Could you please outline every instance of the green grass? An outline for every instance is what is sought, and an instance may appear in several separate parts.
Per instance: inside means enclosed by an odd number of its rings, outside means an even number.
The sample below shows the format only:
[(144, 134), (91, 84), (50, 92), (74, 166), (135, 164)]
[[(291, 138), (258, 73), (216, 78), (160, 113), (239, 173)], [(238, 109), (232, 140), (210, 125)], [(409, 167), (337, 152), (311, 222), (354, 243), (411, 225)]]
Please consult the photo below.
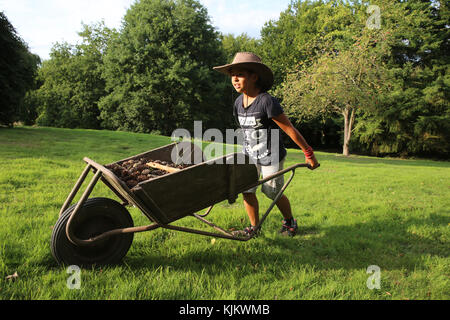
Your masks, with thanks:
[[(209, 237), (159, 229), (154, 231), (135, 234), (131, 248), (121, 265), (81, 270), (81, 290), (72, 290), (67, 288), (67, 267), (57, 265), (50, 252), (50, 238), (59, 210), (85, 165), (81, 158), (86, 156), (100, 163), (108, 163), (170, 143), (169, 137), (121, 132), (20, 127), (12, 129), (0, 129), (0, 299), (288, 299), (449, 299), (450, 163), (424, 160), (382, 159), (356, 156), (346, 157), (336, 154), (316, 152), (322, 167), (314, 171), (300, 168), (285, 194), (290, 198), (301, 233), (292, 239), (277, 235), (282, 217), (276, 207), (264, 223), (262, 236), (245, 243), (221, 239), (212, 242)], [(212, 210), (210, 220), (226, 228), (247, 226), (248, 222), (240, 196), (235, 204), (220, 203)], [(368, 290), (366, 282), (370, 275), (366, 271), (370, 265), (380, 266), (381, 289)], [(136, 208), (129, 208), (136, 226), (150, 223)], [(305, 160), (298, 150), (289, 150), (286, 166)], [(98, 184), (91, 196), (116, 197), (102, 184)], [(198, 222), (189, 217), (175, 222), (186, 227), (199, 227)], [(258, 191), (261, 210), (271, 203)], [(14, 281), (5, 278), (15, 272), (19, 275)]]

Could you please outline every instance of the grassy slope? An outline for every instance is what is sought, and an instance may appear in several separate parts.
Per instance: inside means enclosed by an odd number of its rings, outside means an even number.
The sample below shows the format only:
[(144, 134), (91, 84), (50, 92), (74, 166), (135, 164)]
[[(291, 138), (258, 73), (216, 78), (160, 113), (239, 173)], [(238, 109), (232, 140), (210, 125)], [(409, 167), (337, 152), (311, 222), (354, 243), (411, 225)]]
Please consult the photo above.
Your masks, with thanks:
[[(450, 164), (446, 162), (355, 157), (345, 158), (336, 154), (317, 153), (322, 168), (312, 171), (300, 168), (286, 193), (290, 199), (300, 226), (300, 236), (285, 239), (277, 234), (282, 217), (275, 208), (264, 224), (262, 237), (244, 243), (218, 239), (213, 243), (209, 237), (162, 230), (136, 234), (131, 248), (122, 265), (81, 271), (81, 290), (69, 290), (66, 285), (69, 276), (65, 268), (56, 264), (51, 256), (49, 242), (61, 206), (85, 165), (82, 159), (85, 155), (99, 163), (109, 163), (171, 142), (169, 138), (135, 133), (22, 127), (0, 130), (0, 299), (448, 299), (450, 290), (449, 280)], [(220, 203), (209, 216), (212, 221), (225, 228), (244, 227), (248, 223), (240, 196), (236, 204)], [(369, 290), (366, 285), (369, 265), (380, 266), (381, 289)], [(149, 224), (148, 220), (134, 208), (129, 208), (136, 225)], [(303, 161), (303, 156), (296, 150), (289, 150), (287, 165)], [(115, 197), (105, 186), (98, 185), (91, 196)], [(177, 225), (198, 227), (198, 223), (190, 218), (178, 220)], [(270, 204), (259, 192), (262, 210)], [(16, 281), (4, 280), (15, 271), (19, 276)]]

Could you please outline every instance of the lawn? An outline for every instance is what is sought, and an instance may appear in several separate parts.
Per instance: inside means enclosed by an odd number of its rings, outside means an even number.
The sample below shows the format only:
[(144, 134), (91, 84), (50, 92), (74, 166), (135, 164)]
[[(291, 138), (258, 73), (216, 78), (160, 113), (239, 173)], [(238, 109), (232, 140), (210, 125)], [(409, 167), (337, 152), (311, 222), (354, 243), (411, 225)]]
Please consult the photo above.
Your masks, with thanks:
[[(339, 154), (316, 152), (321, 168), (311, 171), (300, 167), (285, 194), (290, 198), (300, 231), (295, 238), (287, 238), (278, 234), (282, 217), (276, 207), (269, 215), (258, 238), (245, 242), (239, 242), (159, 229), (134, 235), (134, 241), (121, 265), (83, 269), (79, 273), (80, 289), (69, 289), (67, 267), (58, 265), (51, 256), (50, 239), (60, 208), (85, 166), (82, 159), (86, 156), (100, 163), (110, 163), (170, 143), (170, 137), (122, 132), (23, 127), (11, 129), (0, 128), (0, 299), (229, 299), (233, 300), (262, 299), (450, 299), (449, 229), (450, 225), (450, 163), (427, 160), (384, 159), (359, 156), (344, 157)], [(226, 228), (241, 228), (248, 224), (240, 195), (235, 204), (219, 203), (209, 217), (211, 221)], [(128, 208), (136, 226), (149, 224), (148, 219), (135, 208)], [(113, 193), (102, 184), (98, 184), (91, 195), (117, 199)], [(305, 161), (303, 155), (297, 150), (289, 150), (286, 166)], [(197, 228), (198, 222), (190, 217), (179, 220), (178, 225)], [(262, 211), (271, 203), (258, 191)], [(377, 278), (379, 286), (369, 289), (367, 283), (369, 277)], [(369, 266), (377, 266), (376, 273), (368, 273)]]

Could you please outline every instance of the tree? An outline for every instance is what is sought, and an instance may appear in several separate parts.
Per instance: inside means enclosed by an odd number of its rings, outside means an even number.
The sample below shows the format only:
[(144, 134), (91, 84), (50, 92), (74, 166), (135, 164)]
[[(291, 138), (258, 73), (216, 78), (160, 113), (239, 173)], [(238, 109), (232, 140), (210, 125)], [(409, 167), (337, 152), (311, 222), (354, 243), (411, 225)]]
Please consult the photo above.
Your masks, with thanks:
[(223, 48), (226, 54), (226, 61), (231, 62), (237, 52), (252, 52), (256, 54), (259, 54), (260, 41), (256, 39), (252, 38), (245, 33), (235, 36), (232, 34), (227, 34), (222, 36), (222, 42)]
[(32, 87), (34, 83), (34, 79), (40, 59), (37, 55), (30, 53), (27, 45), (19, 36), (3, 12), (0, 12), (0, 71), (0, 124), (12, 126), (15, 121), (20, 120), (20, 110), (22, 107), (23, 100), (28, 89)]
[(102, 22), (91, 26), (83, 25), (82, 31), (78, 33), (82, 39), (81, 44), (71, 45), (67, 43), (56, 43), (50, 52), (51, 59), (44, 62), (38, 74), (43, 84), (35, 93), (31, 93), (30, 102), (39, 101), (37, 124), (41, 125), (74, 128), (87, 128), (96, 129), (100, 128), (98, 101), (105, 95), (105, 82), (102, 77), (103, 67), (102, 58), (108, 42), (115, 31), (108, 28)]
[(398, 2), (381, 0), (374, 2), (380, 6), (382, 21), (381, 29), (390, 32), (393, 40), (390, 44), (389, 56), (385, 64), (391, 75), (390, 80), (392, 89), (380, 98), (384, 101), (381, 107), (365, 115), (355, 129), (355, 133), (360, 143), (368, 149), (372, 154), (392, 154), (411, 155), (415, 154), (448, 156), (450, 152), (450, 113), (449, 96), (450, 76), (448, 75), (450, 58), (448, 54), (450, 29), (448, 25), (449, 17), (449, 6), (448, 1), (425, 1), (413, 0)]
[(106, 86), (108, 95), (101, 99), (100, 105), (102, 124), (105, 128), (143, 132), (156, 131), (169, 136), (175, 128), (193, 129), (193, 120), (203, 120), (208, 127), (226, 128), (228, 122), (232, 121), (231, 111), (226, 108), (226, 102), (223, 98), (227, 93), (226, 79), (212, 69), (213, 66), (226, 63), (226, 59), (220, 43), (219, 35), (210, 24), (207, 11), (199, 2), (192, 0), (142, 0), (136, 2), (125, 15), (121, 32), (111, 43), (104, 57)]
[[(382, 40), (385, 44), (382, 62), (386, 84), (391, 90), (377, 92), (377, 109), (370, 102), (355, 109), (353, 122), (350, 111), (347, 124), (352, 124), (354, 130), (349, 130), (345, 136), (353, 136), (352, 143), (353, 150), (366, 151), (374, 155), (391, 154), (404, 155), (423, 154), (448, 155), (450, 147), (450, 126), (449, 89), (450, 79), (448, 75), (449, 57), (449, 14), (448, 1), (422, 0), (410, 0), (402, 1), (380, 0), (370, 1), (371, 11), (368, 2), (356, 0), (352, 1), (327, 1), (294, 1), (289, 9), (280, 15), (280, 20), (268, 22), (263, 30), (262, 49), (266, 59), (280, 77), (276, 81), (280, 84), (275, 86), (274, 94), (282, 98), (286, 98), (283, 89), (292, 85), (287, 82), (297, 81), (300, 75), (295, 65), (301, 64), (304, 71), (314, 61), (322, 61), (325, 68), (327, 58), (331, 65), (337, 67), (332, 61), (339, 58), (338, 53), (346, 52), (371, 24), (376, 21), (378, 25), (371, 33), (389, 34), (390, 41)], [(290, 109), (294, 120), (310, 127), (312, 131), (318, 131), (321, 121), (305, 119), (304, 112)], [(329, 121), (334, 115), (315, 112), (316, 117)], [(302, 95), (292, 90), (289, 94), (291, 98)], [(325, 42), (331, 50), (321, 51)], [(354, 59), (356, 64), (359, 52), (355, 52)], [(348, 98), (355, 93), (348, 91)], [(303, 108), (297, 101), (296, 108)], [(296, 119), (296, 114), (302, 114), (301, 118)], [(343, 146), (349, 140), (344, 139)], [(291, 106), (295, 105), (291, 100)]]
[[(282, 12), (278, 20), (267, 22), (261, 32), (262, 38), (259, 48), (259, 52), (263, 58), (270, 66), (274, 72), (275, 78), (272, 94), (282, 101), (284, 96), (283, 85), (287, 75), (297, 68), (298, 64), (308, 63), (321, 54), (321, 49), (324, 42), (332, 43), (336, 50), (347, 47), (354, 42), (353, 36), (360, 34), (359, 30), (363, 29), (364, 24), (360, 16), (360, 11), (355, 10), (355, 6), (348, 1), (328, 0), (310, 1), (297, 0), (292, 2), (286, 11)], [(335, 115), (330, 115), (326, 118), (317, 114), (316, 117), (301, 118), (301, 132), (314, 145), (333, 149), (339, 147), (339, 137), (340, 119)], [(300, 124), (300, 120), (292, 112), (291, 116), (294, 123)]]
[(328, 41), (332, 40), (336, 47), (339, 43), (348, 44), (353, 42), (352, 37), (355, 33), (348, 31), (358, 27), (358, 20), (355, 16), (354, 9), (347, 1), (337, 0), (321, 0), (317, 1), (305, 0), (295, 0), (289, 5), (288, 9), (281, 13), (278, 20), (268, 21), (261, 30), (261, 41), (260, 50), (263, 60), (269, 62), (274, 74), (274, 91), (276, 92), (281, 85), (289, 71), (294, 69), (298, 64), (311, 58), (314, 53), (310, 48), (317, 45), (318, 41), (324, 40)]
[(347, 49), (336, 50), (334, 46), (328, 46), (323, 49), (323, 53), (309, 64), (302, 64), (297, 71), (288, 75), (283, 87), (286, 112), (301, 120), (319, 115), (323, 117), (330, 117), (334, 114), (339, 114), (343, 116), (344, 123), (343, 132), (343, 155), (348, 156), (353, 127), (357, 113), (366, 110), (376, 109), (379, 102), (377, 97), (385, 91), (385, 85), (387, 77), (383, 64), (383, 58), (385, 58), (388, 39), (386, 33), (366, 31), (360, 38), (356, 39), (355, 43)]

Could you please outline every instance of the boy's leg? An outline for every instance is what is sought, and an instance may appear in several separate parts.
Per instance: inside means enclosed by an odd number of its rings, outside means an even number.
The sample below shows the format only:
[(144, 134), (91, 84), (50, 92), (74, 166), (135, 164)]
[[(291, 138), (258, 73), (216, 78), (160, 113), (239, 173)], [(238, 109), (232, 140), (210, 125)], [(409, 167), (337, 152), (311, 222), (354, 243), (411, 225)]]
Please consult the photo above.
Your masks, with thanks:
[(279, 200), (278, 200), (276, 204), (278, 208), (282, 214), (285, 220), (289, 220), (293, 218), (292, 213), (290, 202), (288, 198), (284, 195), (283, 194)]
[[(297, 229), (297, 222), (293, 217), (290, 202), (288, 198), (283, 194), (276, 203), (277, 206), (284, 218), (282, 227), (280, 231), (282, 234), (286, 234), (292, 236), (296, 235)], [(276, 196), (280, 191), (284, 184), (284, 177), (281, 175), (267, 182), (262, 186), (262, 190), (265, 195), (271, 199), (275, 199)], [(263, 177), (271, 175), (278, 171), (283, 169), (284, 160), (276, 166), (270, 166), (262, 167), (262, 173)]]
[[(245, 208), (252, 226), (256, 226), (259, 222), (259, 205), (258, 200), (256, 196), (257, 187), (254, 187), (244, 192), (243, 193), (243, 200)], [(258, 175), (259, 176), (261, 172), (261, 166), (256, 164)]]
[(244, 205), (248, 215), (250, 222), (252, 226), (256, 226), (259, 222), (259, 205), (258, 200), (255, 193), (243, 193)]
[[(251, 227), (248, 227), (243, 230), (234, 231), (233, 234), (236, 235), (248, 235), (253, 232), (253, 228), (259, 223), (259, 204), (256, 196), (257, 186), (243, 192), (243, 200), (245, 208), (251, 224)], [(260, 166), (256, 165), (259, 176), (260, 173)]]
[[(258, 200), (255, 193), (243, 193), (244, 205), (250, 221), (252, 226), (256, 226), (259, 222), (259, 205)], [(283, 196), (278, 200), (276, 204), (278, 208), (282, 214), (285, 220), (289, 220), (293, 217), (292, 214), (290, 203), (289, 199), (285, 195), (281, 195)]]

